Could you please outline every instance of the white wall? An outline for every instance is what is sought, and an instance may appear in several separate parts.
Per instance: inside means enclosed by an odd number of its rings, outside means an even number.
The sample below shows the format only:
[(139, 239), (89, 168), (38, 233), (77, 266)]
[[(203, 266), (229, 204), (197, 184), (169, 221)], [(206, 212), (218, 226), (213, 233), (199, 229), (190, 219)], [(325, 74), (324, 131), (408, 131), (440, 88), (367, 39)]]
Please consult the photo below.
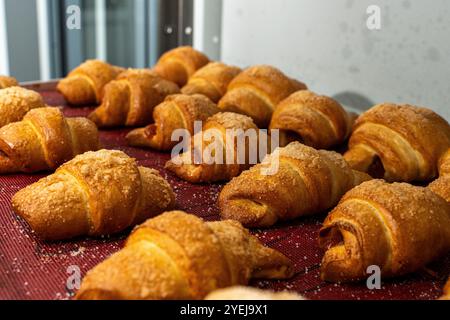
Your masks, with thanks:
[[(361, 108), (367, 108), (369, 104), (383, 102), (404, 102), (431, 107), (450, 121), (450, 1), (446, 0), (370, 0), (223, 0), (222, 43), (222, 60), (241, 66), (263, 63), (275, 65), (290, 75), (305, 81), (313, 91), (334, 96), (346, 104)], [(370, 32), (366, 26), (366, 9), (370, 4), (380, 5), (382, 12), (382, 29)]]
[(7, 46), (8, 41), (7, 40), (7, 28), (6, 19), (5, 6), (5, 2), (4, 0), (0, 0), (0, 75), (9, 75), (9, 60)]

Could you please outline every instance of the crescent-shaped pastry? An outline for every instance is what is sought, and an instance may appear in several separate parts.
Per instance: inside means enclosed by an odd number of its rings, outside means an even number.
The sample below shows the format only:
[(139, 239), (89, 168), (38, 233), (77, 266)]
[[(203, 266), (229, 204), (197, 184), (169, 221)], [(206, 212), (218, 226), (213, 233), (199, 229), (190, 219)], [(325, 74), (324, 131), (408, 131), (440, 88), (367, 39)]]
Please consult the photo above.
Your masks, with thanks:
[(280, 130), (280, 146), (285, 146), (293, 141), (298, 141), (306, 145), (319, 149), (327, 149), (337, 145), (342, 144), (351, 132), (353, 121), (353, 116), (347, 113), (339, 103), (333, 99), (325, 96), (321, 96), (307, 90), (303, 90), (294, 93), (279, 103), (274, 111), (269, 128)]
[(57, 86), (58, 91), (62, 93), (65, 99), (72, 105), (77, 106), (81, 105), (100, 104), (103, 96), (103, 90), (106, 84), (115, 79), (124, 69), (99, 60), (87, 60), (68, 74), (66, 78), (62, 79)]
[(237, 285), (246, 285), (252, 278), (275, 279), (285, 279), (291, 277), (293, 273), (291, 261), (280, 253), (263, 245), (236, 221), (205, 222), (196, 216), (179, 211), (171, 211), (147, 221), (135, 229), (128, 238), (124, 248), (87, 273), (76, 296), (77, 299), (129, 299), (133, 300), (168, 299), (202, 299), (209, 293), (217, 289)]
[(51, 107), (33, 109), (26, 114), (22, 121), (9, 124), (0, 129), (0, 174), (15, 173), (22, 172), (29, 173), (56, 169), (65, 162), (70, 160), (77, 155), (88, 151), (97, 150), (99, 147), (99, 139), (97, 127), (89, 120), (85, 118), (65, 118), (59, 108)]
[(205, 96), (200, 94), (187, 95), (183, 94), (176, 94), (167, 97), (162, 103), (155, 107), (153, 114), (154, 123), (144, 128), (139, 128), (131, 131), (126, 137), (129, 145), (137, 147), (149, 147), (154, 149), (167, 151), (172, 149), (179, 141), (172, 140), (172, 135), (176, 129), (186, 129), (192, 136), (194, 133), (194, 127), (195, 121), (205, 121), (213, 115), (219, 112), (217, 106)]
[(128, 227), (138, 224), (165, 211), (173, 208), (175, 201), (175, 196), (168, 182), (162, 178), (156, 170), (138, 166), (135, 160), (129, 157), (123, 152), (114, 150), (100, 150), (96, 152), (88, 152), (78, 156), (58, 168), (56, 172), (21, 190), (13, 197), (12, 204), (14, 211), (27, 221), (36, 234), (41, 238), (47, 240), (67, 239), (83, 235), (96, 236), (108, 235), (122, 231)]
[(344, 156), (354, 169), (366, 172), (374, 177), (392, 181), (408, 182), (413, 181), (429, 181), (436, 177), (438, 172), (438, 161), (443, 154), (450, 146), (450, 126), (444, 119), (429, 109), (406, 105), (382, 104), (374, 107), (363, 114), (356, 120), (353, 131), (349, 141), (349, 150)]
[(231, 66), (218, 62), (212, 62), (200, 69), (191, 77), (186, 85), (180, 90), (185, 94), (202, 94), (206, 96), (216, 103), (225, 95), (229, 84), (241, 71), (241, 69), (237, 67)]
[(102, 104), (89, 115), (89, 119), (93, 121), (98, 127), (137, 126), (141, 126), (149, 124), (153, 121), (153, 109), (169, 95), (179, 93), (179, 89), (176, 84), (160, 77), (155, 72), (148, 69), (130, 69), (120, 74), (115, 80), (107, 84), (104, 89), (104, 94)]
[(251, 117), (259, 128), (268, 128), (274, 110), (278, 103), (296, 91), (303, 90), (307, 88), (304, 84), (288, 77), (275, 67), (264, 65), (256, 65), (245, 70), (233, 79), (229, 85), (227, 92), (219, 102), (218, 106), (221, 110), (226, 111), (240, 113)]
[(182, 88), (186, 84), (191, 76), (199, 69), (208, 64), (209, 60), (207, 56), (189, 46), (183, 46), (170, 50), (162, 55), (153, 69), (162, 77), (175, 83)]

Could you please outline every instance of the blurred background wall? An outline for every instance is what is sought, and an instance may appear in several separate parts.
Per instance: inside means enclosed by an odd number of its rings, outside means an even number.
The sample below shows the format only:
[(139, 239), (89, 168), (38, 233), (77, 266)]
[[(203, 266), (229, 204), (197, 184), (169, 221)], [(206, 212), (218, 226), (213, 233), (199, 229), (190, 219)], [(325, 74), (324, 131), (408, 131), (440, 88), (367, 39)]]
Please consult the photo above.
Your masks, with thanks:
[[(308, 0), (224, 0), (222, 23), (222, 60), (242, 66), (258, 63), (274, 64), (289, 74), (303, 80), (315, 91), (334, 96), (346, 104), (359, 108), (366, 108), (369, 104), (383, 102), (404, 102), (432, 107), (450, 120), (450, 1), (446, 0), (330, 0), (324, 1)], [(367, 16), (366, 9), (372, 4), (379, 5), (381, 12), (381, 29), (372, 31), (366, 27)]]
[[(376, 103), (389, 101), (427, 106), (437, 111), (450, 121), (450, 1), (445, 0), (177, 0), (0, 0), (0, 73), (12, 74), (22, 81), (41, 80), (60, 77), (87, 58), (101, 58), (126, 67), (150, 67), (164, 51), (179, 45), (191, 45), (207, 53), (210, 57), (243, 67), (261, 63), (272, 64), (290, 75), (306, 82), (312, 90), (335, 97), (349, 108), (363, 110)], [(68, 30), (65, 26), (68, 15), (66, 11), (71, 4), (81, 8), (81, 30)], [(369, 30), (366, 24), (369, 15), (366, 11), (371, 4), (380, 7), (380, 30)]]

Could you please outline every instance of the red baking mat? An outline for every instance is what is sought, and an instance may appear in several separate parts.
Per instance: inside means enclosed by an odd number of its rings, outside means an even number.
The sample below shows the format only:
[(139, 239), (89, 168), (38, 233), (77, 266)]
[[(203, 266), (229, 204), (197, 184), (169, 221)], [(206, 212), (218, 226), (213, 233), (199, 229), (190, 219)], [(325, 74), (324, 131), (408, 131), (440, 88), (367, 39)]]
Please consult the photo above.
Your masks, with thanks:
[[(45, 175), (18, 175), (0, 176), (0, 299), (68, 299), (73, 295), (73, 291), (68, 289), (66, 285), (69, 274), (67, 270), (71, 266), (78, 266), (83, 274), (107, 257), (120, 249), (129, 230), (120, 235), (102, 239), (80, 239), (66, 242), (46, 243), (39, 240), (28, 227), (26, 223), (12, 212), (10, 201), (13, 194), (20, 189), (36, 181)], [(323, 251), (317, 247), (318, 230), (325, 216), (319, 216), (311, 218), (302, 219), (267, 230), (254, 232), (265, 244), (282, 252), (295, 262), (296, 277), (288, 281), (254, 281), (253, 285), (263, 288), (271, 288), (276, 290), (289, 289), (300, 293), (311, 299), (434, 299), (440, 296), (447, 275), (450, 269), (450, 255), (428, 267), (428, 271), (402, 278), (384, 282), (381, 290), (368, 290), (364, 283), (354, 284), (331, 284), (322, 282), (319, 277), (319, 268)], [(105, 148), (119, 149), (136, 158), (140, 164), (157, 169), (169, 181), (177, 195), (177, 207), (208, 220), (218, 220), (216, 202), (217, 196), (222, 186), (218, 184), (210, 185), (193, 185), (183, 181), (164, 170), (164, 164), (170, 155), (157, 152), (127, 147), (124, 138), (128, 130), (110, 130), (101, 132), (101, 141)], [(54, 83), (30, 86), (42, 94), (49, 105), (65, 105), (64, 99), (54, 89)], [(63, 109), (67, 116), (87, 115), (91, 108), (67, 108)]]

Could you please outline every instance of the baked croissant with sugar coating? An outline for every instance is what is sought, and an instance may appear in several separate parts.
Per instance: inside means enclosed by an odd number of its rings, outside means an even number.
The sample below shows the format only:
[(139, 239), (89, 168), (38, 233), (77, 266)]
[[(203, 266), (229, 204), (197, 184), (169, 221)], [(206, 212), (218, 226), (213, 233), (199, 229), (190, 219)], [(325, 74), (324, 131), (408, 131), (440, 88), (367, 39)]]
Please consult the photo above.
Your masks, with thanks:
[(234, 219), (249, 227), (268, 227), (273, 225), (279, 220), (291, 220), (297, 217), (319, 213), (336, 205), (342, 196), (353, 187), (370, 178), (367, 174), (352, 170), (340, 155), (334, 152), (314, 149), (297, 142), (293, 142), (286, 147), (277, 149), (260, 164), (254, 166), (229, 182), (221, 191), (218, 202), (220, 209), (220, 214), (223, 219)]
[(192, 137), (190, 149), (187, 151), (174, 157), (166, 163), (166, 169), (173, 172), (179, 177), (192, 183), (197, 183), (223, 181), (227, 181), (236, 176), (241, 172), (257, 162), (259, 154), (253, 153), (253, 158), (249, 155), (253, 151), (259, 151), (259, 139), (268, 139), (267, 135), (260, 131), (253, 122), (251, 118), (240, 114), (225, 112), (227, 113), (218, 113), (208, 119), (203, 127), (203, 131), (198, 133)]
[(288, 77), (279, 70), (274, 67), (266, 65), (256, 65), (245, 70), (233, 79), (229, 85), (227, 92), (219, 102), (219, 108), (224, 111), (234, 112), (244, 114), (250, 116), (258, 127), (263, 128), (268, 128), (274, 110), (278, 103), (296, 91), (303, 90), (307, 88), (304, 84)]
[(363, 114), (356, 120), (349, 144), (349, 151), (345, 153), (344, 157), (354, 169), (366, 172), (377, 178), (383, 178), (388, 181), (427, 181), (436, 177), (437, 173), (438, 160), (450, 146), (450, 127), (447, 121), (429, 109), (406, 105), (382, 104), (374, 107)]
[(153, 69), (155, 71), (162, 77), (175, 83), (182, 88), (187, 83), (189, 79), (196, 71), (209, 63), (209, 58), (205, 55), (189, 46), (183, 46), (170, 50), (162, 55)]
[(129, 126), (140, 126), (150, 124), (153, 120), (153, 109), (169, 95), (179, 93), (179, 89), (177, 85), (160, 77), (153, 71), (145, 69), (129, 69), (118, 76), (116, 80), (112, 81), (105, 86), (102, 104), (89, 115), (89, 118), (100, 127)]
[(439, 174), (440, 174), (439, 178), (435, 180), (430, 184), (429, 184), (428, 188), (434, 192), (439, 195), (447, 201), (450, 202), (450, 148), (441, 158), (439, 162)]
[(216, 103), (225, 95), (229, 84), (241, 71), (241, 69), (237, 67), (231, 66), (218, 62), (211, 62), (193, 74), (186, 85), (180, 90), (185, 94), (202, 94), (206, 96)]
[(320, 246), (326, 250), (321, 267), (321, 276), (324, 281), (339, 282), (367, 279), (367, 267), (374, 265), (380, 267), (382, 278), (399, 276), (416, 271), (450, 251), (450, 204), (426, 188), (413, 186), (406, 183), (396, 183), (390, 184), (382, 180), (374, 180), (362, 184), (348, 192), (342, 199), (339, 204), (327, 217), (320, 231)]
[(66, 78), (62, 79), (57, 85), (57, 89), (71, 105), (77, 106), (82, 105), (89, 105), (100, 104), (102, 100), (103, 92), (105, 85), (116, 78), (124, 69), (99, 60), (87, 60), (68, 74)]
[(28, 173), (50, 170), (54, 170), (62, 164), (77, 155), (92, 150), (97, 150), (99, 147), (99, 140), (97, 128), (92, 122), (85, 118), (65, 118), (59, 108), (49, 107), (30, 110), (25, 116), (22, 121), (9, 124), (0, 129), (0, 174), (23, 172)]
[(238, 286), (226, 288), (216, 290), (210, 293), (204, 300), (222, 300), (226, 301), (249, 300), (305, 300), (305, 298), (296, 293), (292, 292), (273, 292), (269, 290), (263, 290), (255, 288), (250, 287)]
[(127, 240), (124, 248), (87, 273), (76, 296), (77, 299), (130, 299), (134, 300), (167, 299), (202, 299), (213, 290), (234, 285), (245, 285), (253, 278), (276, 279), (285, 279), (292, 276), (292, 264), (284, 255), (263, 245), (236, 221), (206, 222), (195, 216), (179, 211), (165, 213), (155, 218), (148, 220), (134, 230)]
[(88, 152), (78, 156), (63, 165), (53, 174), (19, 191), (12, 199), (12, 205), (15, 212), (27, 221), (36, 234), (43, 239), (48, 240), (67, 239), (83, 235), (96, 236), (113, 234), (144, 221), (149, 218), (174, 207), (175, 196), (169, 184), (159, 174), (156, 170), (138, 166), (135, 160), (120, 151), (110, 150), (101, 150), (96, 152)]
[(6, 76), (0, 76), (0, 89), (2, 89), (10, 87), (18, 86), (19, 84), (17, 80), (15, 78)]
[(0, 90), (0, 128), (10, 123), (21, 121), (26, 114), (32, 109), (45, 107), (46, 106), (41, 95), (34, 91), (19, 87), (12, 87)]
[(146, 127), (133, 130), (126, 136), (129, 145), (137, 147), (148, 147), (159, 150), (171, 150), (179, 141), (172, 141), (172, 135), (176, 129), (187, 129), (190, 135), (194, 134), (194, 125), (195, 121), (205, 121), (211, 116), (219, 112), (217, 106), (204, 95), (196, 94), (192, 95), (176, 94), (167, 97), (162, 103), (155, 107), (153, 114), (154, 123)]
[(303, 90), (294, 93), (279, 103), (274, 111), (269, 128), (280, 130), (280, 146), (285, 146), (293, 141), (298, 141), (304, 144), (317, 149), (327, 149), (337, 145), (342, 144), (351, 132), (353, 123), (353, 116), (347, 113), (339, 103), (333, 99), (325, 96), (321, 96), (307, 90)]

